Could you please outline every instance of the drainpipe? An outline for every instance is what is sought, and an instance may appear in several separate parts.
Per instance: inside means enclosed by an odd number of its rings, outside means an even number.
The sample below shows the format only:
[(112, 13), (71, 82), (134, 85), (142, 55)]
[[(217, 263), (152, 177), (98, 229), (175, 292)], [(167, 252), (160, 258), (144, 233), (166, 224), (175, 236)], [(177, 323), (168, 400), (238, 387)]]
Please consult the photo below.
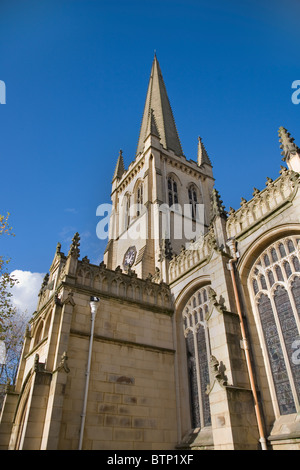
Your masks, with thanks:
[(98, 308), (98, 302), (101, 300), (97, 297), (90, 297), (91, 323), (90, 340), (89, 345), (88, 360), (86, 374), (86, 378), (84, 396), (83, 407), (81, 417), (80, 435), (79, 440), (79, 445), (78, 450), (82, 450), (82, 446), (84, 430), (86, 414), (87, 402), (89, 385), (89, 381), (91, 365), (92, 350), (93, 344), (94, 331), (95, 319)]
[(250, 384), (253, 397), (256, 416), (259, 433), (259, 441), (261, 445), (262, 450), (267, 450), (266, 439), (264, 433), (263, 425), (257, 394), (255, 383), (253, 370), (250, 356), (249, 345), (246, 335), (246, 332), (242, 314), (238, 291), (236, 281), (234, 269), (234, 265), (238, 258), (238, 254), (235, 247), (235, 240), (232, 238), (226, 242), (230, 249), (232, 258), (229, 262), (228, 267), (230, 271), (233, 288), (238, 316), (239, 316), (242, 339), (243, 346), (245, 353), (247, 368), (249, 376)]

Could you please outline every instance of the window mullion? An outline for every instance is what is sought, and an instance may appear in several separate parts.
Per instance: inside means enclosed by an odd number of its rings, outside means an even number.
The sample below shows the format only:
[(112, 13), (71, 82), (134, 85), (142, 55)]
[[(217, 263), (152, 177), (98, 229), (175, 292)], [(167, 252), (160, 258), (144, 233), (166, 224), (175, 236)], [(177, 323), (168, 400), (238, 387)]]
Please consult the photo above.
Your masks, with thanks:
[(273, 295), (271, 295), (270, 298), (271, 303), (275, 321), (277, 328), (279, 338), (285, 363), (286, 368), (294, 400), (296, 408), (297, 410), (299, 407), (299, 402), (297, 392), (295, 387), (293, 374), (291, 369), (290, 362), (282, 330), (276, 306)]
[(273, 376), (266, 343), (264, 336), (263, 328), (261, 322), (260, 315), (258, 309), (258, 305), (257, 300), (262, 293), (260, 290), (255, 297), (255, 299), (251, 296), (252, 307), (256, 318), (256, 323), (258, 327), (258, 332), (260, 343), (262, 348), (264, 361), (266, 366), (268, 379), (272, 382), (272, 387), (270, 387), (270, 392), (272, 400), (274, 407), (275, 417), (279, 417), (281, 413), (280, 412)]
[(197, 379), (198, 395), (199, 409), (201, 428), (204, 427), (204, 416), (202, 400), (201, 383), (200, 370), (199, 355), (197, 337), (197, 329), (195, 324), (195, 320), (194, 311), (193, 313), (193, 333), (194, 347), (195, 355), (196, 369)]

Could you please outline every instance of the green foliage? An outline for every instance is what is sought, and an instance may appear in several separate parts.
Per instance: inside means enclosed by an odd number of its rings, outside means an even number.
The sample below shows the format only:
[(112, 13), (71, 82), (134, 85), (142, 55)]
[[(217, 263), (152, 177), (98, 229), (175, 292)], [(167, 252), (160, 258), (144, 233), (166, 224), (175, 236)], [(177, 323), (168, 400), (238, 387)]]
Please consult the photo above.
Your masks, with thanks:
[[(0, 254), (0, 339), (3, 339), (3, 336), (8, 328), (7, 323), (7, 319), (15, 314), (16, 309), (12, 306), (11, 299), (12, 296), (11, 289), (18, 281), (12, 276), (10, 274), (8, 270), (9, 259), (4, 258), (4, 256)], [(15, 236), (10, 225), (8, 221), (9, 217), (9, 212), (6, 216), (0, 215), (0, 236), (6, 235), (11, 236)]]

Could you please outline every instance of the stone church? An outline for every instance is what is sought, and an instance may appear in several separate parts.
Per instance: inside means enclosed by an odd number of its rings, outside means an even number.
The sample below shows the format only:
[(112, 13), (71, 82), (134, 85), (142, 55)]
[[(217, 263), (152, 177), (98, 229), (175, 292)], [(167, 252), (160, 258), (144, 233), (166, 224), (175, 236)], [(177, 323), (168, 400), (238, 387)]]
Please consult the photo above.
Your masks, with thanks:
[(80, 258), (80, 235), (76, 233), (67, 254), (57, 245), (53, 261), (41, 287), (36, 310), (27, 328), (16, 383), (7, 387), (0, 428), (0, 448), (15, 450), (39, 449), (88, 450), (245, 450), (300, 449), (300, 193), (299, 188), (300, 150), (287, 130), (280, 126), (279, 137), (283, 166), (279, 152), (273, 159), (279, 170), (277, 180), (267, 179), (263, 190), (254, 188), (252, 200), (242, 199), (240, 208), (226, 212), (214, 182), (212, 162), (202, 140), (198, 139), (198, 154), (195, 160), (187, 159), (183, 152), (158, 60), (154, 56), (135, 158), (126, 170), (121, 150), (112, 180), (110, 227), (108, 242), (101, 265), (93, 265), (87, 257)]

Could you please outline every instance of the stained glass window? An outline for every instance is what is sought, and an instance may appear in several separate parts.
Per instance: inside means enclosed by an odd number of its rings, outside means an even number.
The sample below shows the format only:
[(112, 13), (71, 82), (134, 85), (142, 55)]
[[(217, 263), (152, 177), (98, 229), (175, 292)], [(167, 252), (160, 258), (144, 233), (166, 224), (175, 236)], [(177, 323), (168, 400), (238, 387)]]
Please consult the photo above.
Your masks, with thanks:
[(294, 360), (295, 345), (300, 343), (300, 260), (298, 241), (294, 236), (287, 239), (283, 239), (266, 249), (256, 261), (250, 273), (252, 293), (264, 341), (265, 361), (271, 373), (272, 379), (271, 387), (275, 392), (279, 413), (283, 415), (293, 413), (299, 408), (300, 398), (300, 364)]
[[(188, 367), (191, 411), (192, 428), (202, 428), (211, 424), (209, 400), (206, 390), (209, 383), (209, 367), (208, 362), (209, 350), (209, 346), (207, 325), (205, 321), (205, 317), (208, 311), (208, 303), (207, 287), (201, 287), (187, 303), (183, 311), (184, 335), (186, 339), (186, 343)], [(187, 317), (191, 318), (188, 323)]]

